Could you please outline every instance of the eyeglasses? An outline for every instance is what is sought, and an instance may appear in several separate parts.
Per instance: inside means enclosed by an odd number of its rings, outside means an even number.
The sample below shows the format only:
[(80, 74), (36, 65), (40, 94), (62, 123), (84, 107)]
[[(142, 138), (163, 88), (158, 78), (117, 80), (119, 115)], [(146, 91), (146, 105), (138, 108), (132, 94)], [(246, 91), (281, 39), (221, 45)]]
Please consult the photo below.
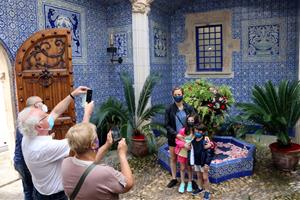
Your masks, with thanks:
[(47, 115), (46, 115), (39, 120), (39, 123), (43, 120), (47, 118), (49, 115), (48, 113)]

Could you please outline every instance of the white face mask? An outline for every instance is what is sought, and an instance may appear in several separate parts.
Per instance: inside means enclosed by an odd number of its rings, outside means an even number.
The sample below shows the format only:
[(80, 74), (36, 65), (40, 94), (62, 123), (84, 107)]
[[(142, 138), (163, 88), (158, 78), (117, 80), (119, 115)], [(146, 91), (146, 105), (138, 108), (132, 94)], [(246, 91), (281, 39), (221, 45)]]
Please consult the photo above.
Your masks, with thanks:
[(47, 113), (48, 112), (48, 108), (47, 105), (43, 104), (41, 108), (43, 112)]

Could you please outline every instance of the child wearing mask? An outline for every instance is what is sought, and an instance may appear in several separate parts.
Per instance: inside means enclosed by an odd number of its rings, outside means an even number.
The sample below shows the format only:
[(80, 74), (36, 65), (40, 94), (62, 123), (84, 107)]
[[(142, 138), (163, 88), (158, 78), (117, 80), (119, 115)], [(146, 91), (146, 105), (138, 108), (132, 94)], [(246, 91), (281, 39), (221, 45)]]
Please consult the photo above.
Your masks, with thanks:
[(191, 147), (190, 162), (194, 167), (193, 168), (197, 175), (198, 182), (199, 188), (193, 191), (193, 195), (196, 195), (200, 193), (204, 190), (204, 200), (210, 200), (209, 183), (208, 174), (209, 170), (209, 166), (213, 158), (214, 150), (212, 149), (213, 145), (213, 144), (209, 139), (209, 138), (205, 136), (207, 132), (207, 128), (202, 124), (194, 127), (194, 138), (191, 143)]
[(180, 130), (176, 137), (175, 141), (176, 143), (175, 152), (177, 156), (177, 160), (180, 165), (180, 172), (181, 182), (178, 191), (180, 193), (184, 193), (185, 189), (185, 180), (184, 182), (185, 176), (185, 171), (187, 168), (188, 175), (187, 192), (191, 192), (193, 191), (192, 182), (192, 170), (191, 166), (188, 161), (188, 155), (191, 148), (191, 143), (194, 138), (194, 125), (196, 121), (197, 123), (197, 116), (194, 114), (192, 114), (187, 116), (186, 122), (186, 126)]

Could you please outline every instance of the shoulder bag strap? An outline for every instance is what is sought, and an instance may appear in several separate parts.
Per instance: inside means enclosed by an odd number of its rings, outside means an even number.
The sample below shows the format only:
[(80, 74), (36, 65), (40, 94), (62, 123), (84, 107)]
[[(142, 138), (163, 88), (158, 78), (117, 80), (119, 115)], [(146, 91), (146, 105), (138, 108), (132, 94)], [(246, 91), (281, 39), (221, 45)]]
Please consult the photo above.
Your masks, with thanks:
[(96, 165), (95, 163), (92, 163), (84, 172), (80, 178), (74, 190), (70, 196), (70, 200), (74, 200), (78, 193), (85, 179), (90, 172)]
[(184, 128), (185, 126), (180, 119), (177, 114), (177, 112), (175, 115), (179, 121), (182, 125)]

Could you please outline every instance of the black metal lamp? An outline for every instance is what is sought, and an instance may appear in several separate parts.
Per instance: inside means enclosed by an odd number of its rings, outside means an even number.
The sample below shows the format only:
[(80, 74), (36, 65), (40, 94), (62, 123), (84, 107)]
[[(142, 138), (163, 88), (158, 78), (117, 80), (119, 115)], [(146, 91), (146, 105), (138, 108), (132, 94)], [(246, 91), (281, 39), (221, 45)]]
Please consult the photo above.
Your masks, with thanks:
[(111, 54), (111, 63), (118, 62), (120, 65), (123, 61), (122, 57), (116, 58), (115, 57), (117, 51), (117, 47), (114, 47), (113, 36), (111, 33), (110, 38), (110, 45), (107, 49), (107, 52)]

